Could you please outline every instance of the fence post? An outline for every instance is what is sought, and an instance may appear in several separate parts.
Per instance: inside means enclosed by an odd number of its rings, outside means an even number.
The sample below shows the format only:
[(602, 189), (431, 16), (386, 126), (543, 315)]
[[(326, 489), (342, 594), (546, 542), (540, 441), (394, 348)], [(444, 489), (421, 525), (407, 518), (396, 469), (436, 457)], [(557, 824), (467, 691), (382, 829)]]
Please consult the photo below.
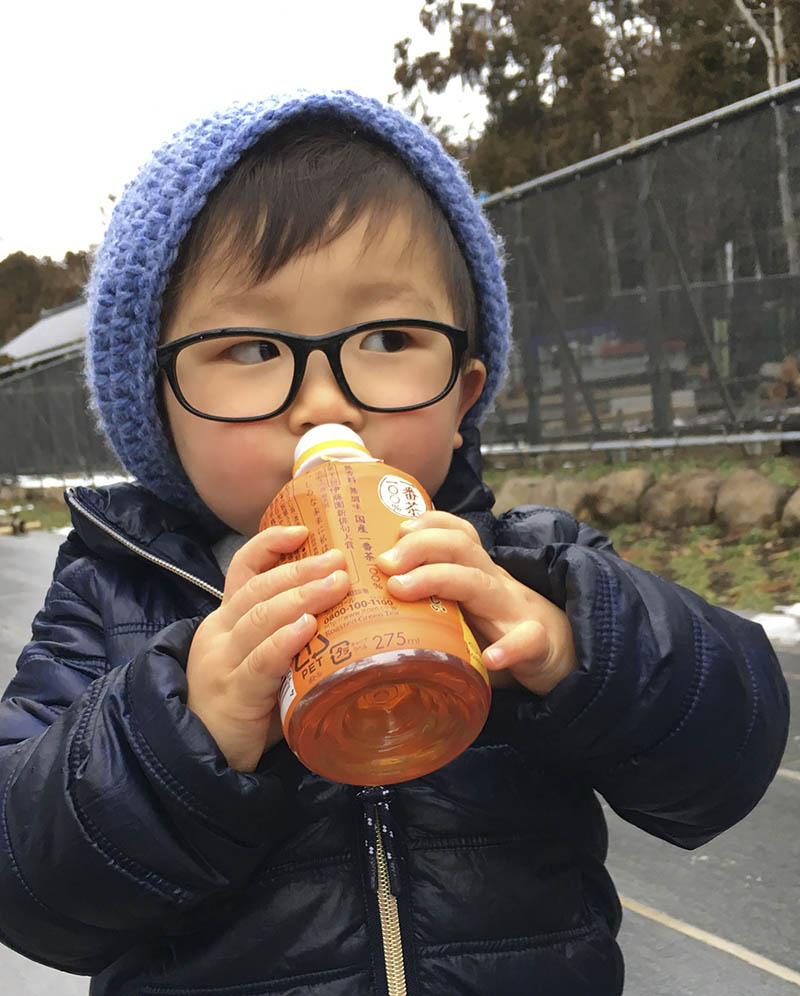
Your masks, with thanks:
[(652, 202), (657, 214), (660, 225), (679, 275), (681, 286), (689, 306), (694, 323), (705, 349), (709, 366), (719, 390), (731, 426), (736, 424), (737, 418), (735, 407), (719, 364), (716, 351), (713, 346), (705, 323), (701, 315), (691, 289), (690, 283), (665, 211), (660, 199), (653, 197)]
[(521, 200), (516, 200), (512, 209), (514, 220), (515, 246), (515, 281), (519, 297), (514, 303), (514, 311), (516, 318), (514, 325), (520, 347), (524, 376), (524, 386), (527, 406), (526, 413), (526, 438), (529, 443), (539, 443), (542, 437), (541, 412), (541, 375), (535, 331), (531, 317), (530, 292), (524, 249), (528, 239), (524, 231)]
[[(576, 385), (580, 391), (596, 433), (601, 432), (601, 425), (590, 387), (582, 377), (579, 364), (570, 348), (564, 322), (563, 297), (560, 305), (555, 302), (534, 248), (529, 237), (524, 236), (521, 247), (528, 261), (530, 270), (535, 275), (541, 302), (545, 304), (550, 315), (558, 345), (561, 362), (561, 376), (562, 394), (566, 426), (570, 428), (570, 419), (567, 415), (568, 398), (573, 415), (574, 422), (571, 433), (574, 437), (578, 435), (577, 415), (575, 407), (574, 389), (569, 396), (566, 389), (568, 381), (571, 391)], [(565, 369), (569, 371), (568, 376), (564, 374)]]
[(644, 293), (643, 298), (648, 354), (648, 371), (651, 387), (653, 424), (653, 430), (656, 435), (666, 435), (672, 431), (671, 378), (664, 338), (662, 317), (658, 299), (658, 287), (653, 255), (653, 241), (648, 209), (651, 198), (651, 188), (655, 164), (648, 161), (647, 157), (641, 156), (638, 162), (639, 187), (636, 208), (637, 233), (644, 274)]
[(564, 427), (568, 435), (575, 436), (579, 431), (579, 418), (576, 403), (575, 392), (576, 378), (574, 374), (576, 363), (570, 347), (566, 326), (566, 315), (564, 303), (563, 271), (557, 229), (553, 218), (552, 201), (551, 196), (544, 196), (541, 200), (544, 225), (544, 240), (546, 249), (545, 266), (547, 275), (546, 284), (541, 278), (544, 274), (540, 272), (540, 283), (542, 287), (546, 286), (548, 305), (555, 323), (558, 350)]

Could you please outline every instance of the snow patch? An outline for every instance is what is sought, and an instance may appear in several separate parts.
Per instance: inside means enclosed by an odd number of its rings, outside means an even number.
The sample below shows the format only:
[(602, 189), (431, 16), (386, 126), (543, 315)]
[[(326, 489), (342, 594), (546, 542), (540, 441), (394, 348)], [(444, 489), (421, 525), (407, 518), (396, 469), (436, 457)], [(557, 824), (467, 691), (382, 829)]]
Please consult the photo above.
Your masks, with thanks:
[(98, 474), (86, 476), (21, 476), (15, 479), (15, 483), (21, 488), (62, 488), (82, 486), (91, 487), (101, 487), (125, 481), (133, 481), (132, 477), (126, 475)]
[(778, 605), (773, 612), (747, 613), (741, 613), (764, 628), (766, 634), (771, 643), (778, 648), (783, 649), (796, 648), (800, 647), (800, 603), (787, 606)]

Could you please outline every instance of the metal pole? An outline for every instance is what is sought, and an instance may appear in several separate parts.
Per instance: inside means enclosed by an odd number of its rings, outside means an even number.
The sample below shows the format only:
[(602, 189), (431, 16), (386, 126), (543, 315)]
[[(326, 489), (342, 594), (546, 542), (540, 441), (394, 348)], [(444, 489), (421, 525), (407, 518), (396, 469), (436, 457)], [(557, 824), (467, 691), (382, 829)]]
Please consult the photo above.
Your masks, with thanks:
[(522, 215), (522, 204), (518, 202), (513, 205), (514, 228), (517, 250), (515, 254), (516, 282), (519, 298), (515, 303), (515, 313), (521, 321), (514, 324), (520, 345), (524, 374), (524, 386), (527, 404), (526, 419), (526, 437), (531, 442), (539, 442), (542, 434), (541, 415), (541, 374), (536, 343), (536, 337), (531, 316), (528, 276), (523, 257), (523, 247), (527, 241), (524, 231)]
[(686, 272), (676, 246), (673, 234), (660, 199), (653, 197), (653, 201), (661, 227), (666, 237), (671, 254), (678, 269), (681, 284), (685, 295), (689, 303), (692, 315), (705, 347), (710, 366), (714, 373), (714, 378), (720, 391), (724, 405), (731, 422), (736, 422), (736, 417), (733, 402), (724, 379), (719, 368), (716, 355), (706, 327), (699, 312), (696, 302), (690, 288)]
[(666, 352), (663, 333), (663, 323), (658, 300), (658, 287), (653, 258), (652, 236), (648, 208), (651, 197), (652, 172), (655, 166), (642, 158), (639, 162), (639, 188), (636, 209), (636, 216), (640, 251), (644, 272), (644, 296), (643, 300), (648, 354), (648, 370), (651, 384), (653, 431), (658, 434), (667, 434), (672, 424), (671, 389), (671, 377)]
[(570, 453), (586, 451), (609, 451), (631, 449), (665, 449), (701, 446), (737, 445), (752, 443), (800, 441), (800, 431), (763, 431), (765, 432), (735, 433), (720, 435), (702, 435), (629, 439), (587, 440), (583, 442), (573, 442), (547, 443), (532, 445), (516, 442), (487, 444), (482, 446), (481, 450), (484, 455), (504, 455), (509, 454), (536, 455), (550, 453)]
[[(583, 378), (578, 364), (570, 348), (563, 321), (549, 291), (548, 285), (545, 280), (534, 249), (529, 238), (525, 237), (524, 242), (524, 248), (530, 261), (531, 268), (537, 280), (541, 297), (546, 304), (553, 318), (555, 333), (562, 351), (563, 360), (570, 370), (571, 374), (581, 393), (591, 418), (594, 429), (599, 433), (602, 429), (591, 392)], [(564, 386), (562, 379), (562, 391)]]

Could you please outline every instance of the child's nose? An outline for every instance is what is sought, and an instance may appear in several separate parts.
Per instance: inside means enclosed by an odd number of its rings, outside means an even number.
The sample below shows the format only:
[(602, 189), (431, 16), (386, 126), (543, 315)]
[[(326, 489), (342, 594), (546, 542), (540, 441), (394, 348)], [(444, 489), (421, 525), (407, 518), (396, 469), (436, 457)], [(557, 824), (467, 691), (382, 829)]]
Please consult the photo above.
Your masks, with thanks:
[(294, 431), (301, 433), (316, 425), (327, 423), (344, 424), (358, 432), (363, 425), (365, 412), (354, 404), (342, 393), (327, 359), (321, 352), (314, 352), (308, 358), (305, 373), (297, 395), (288, 410), (289, 427)]

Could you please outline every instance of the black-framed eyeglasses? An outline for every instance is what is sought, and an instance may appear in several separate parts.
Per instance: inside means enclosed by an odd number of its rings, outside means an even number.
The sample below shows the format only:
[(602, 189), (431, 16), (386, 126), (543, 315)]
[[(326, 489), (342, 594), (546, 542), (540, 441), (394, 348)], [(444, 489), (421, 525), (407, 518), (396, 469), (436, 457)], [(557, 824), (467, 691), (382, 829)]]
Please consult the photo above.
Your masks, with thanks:
[(309, 355), (317, 349), (325, 354), (340, 390), (351, 403), (371, 412), (401, 412), (424, 408), (441, 400), (453, 389), (468, 342), (466, 330), (442, 323), (417, 319), (392, 319), (362, 323), (321, 335), (306, 335), (248, 327), (228, 327), (196, 332), (156, 348), (157, 367), (164, 371), (176, 399), (186, 409), (199, 417), (224, 422), (253, 422), (277, 416), (292, 404), (302, 383)]

